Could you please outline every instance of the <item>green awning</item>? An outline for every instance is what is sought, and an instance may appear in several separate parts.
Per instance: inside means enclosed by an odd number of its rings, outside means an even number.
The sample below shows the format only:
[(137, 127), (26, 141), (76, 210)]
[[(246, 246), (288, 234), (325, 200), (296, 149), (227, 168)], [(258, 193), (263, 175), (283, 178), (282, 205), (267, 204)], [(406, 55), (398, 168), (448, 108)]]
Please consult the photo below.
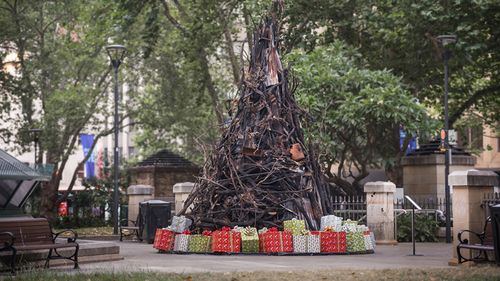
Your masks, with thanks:
[(50, 180), (50, 176), (42, 174), (33, 169), (26, 164), (18, 160), (6, 152), (0, 149), (0, 208), (7, 209), (14, 209), (22, 207), (39, 182)]

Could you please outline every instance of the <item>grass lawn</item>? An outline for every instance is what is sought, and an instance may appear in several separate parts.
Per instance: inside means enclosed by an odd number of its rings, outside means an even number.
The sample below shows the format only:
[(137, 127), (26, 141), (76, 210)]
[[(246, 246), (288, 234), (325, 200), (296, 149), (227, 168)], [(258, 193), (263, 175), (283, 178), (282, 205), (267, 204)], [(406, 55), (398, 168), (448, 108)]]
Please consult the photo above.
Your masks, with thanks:
[(66, 274), (40, 270), (31, 272), (21, 273), (16, 277), (9, 277), (4, 280), (18, 280), (39, 281), (43, 280), (58, 281), (97, 281), (101, 280), (106, 281), (190, 281), (198, 280), (209, 281), (236, 281), (255, 280), (259, 281), (275, 280), (280, 281), (325, 280), (337, 280), (341, 281), (362, 280), (406, 280), (410, 281), (417, 280), (455, 280), (459, 281), (478, 280), (500, 280), (500, 267), (492, 266), (477, 266), (469, 268), (462, 267), (443, 269), (417, 269), (365, 270), (361, 271), (347, 270), (324, 271), (306, 272), (308, 271), (294, 272), (245, 272), (239, 273), (235, 272), (217, 273), (172, 274), (166, 273), (139, 272), (135, 273), (92, 273), (86, 274), (70, 271)]
[[(112, 235), (113, 233), (113, 227), (109, 226), (106, 226), (102, 227), (91, 227), (79, 228), (73, 229), (78, 235), (79, 236), (93, 236), (108, 235)], [(60, 229), (54, 229), (54, 232), (62, 231)]]

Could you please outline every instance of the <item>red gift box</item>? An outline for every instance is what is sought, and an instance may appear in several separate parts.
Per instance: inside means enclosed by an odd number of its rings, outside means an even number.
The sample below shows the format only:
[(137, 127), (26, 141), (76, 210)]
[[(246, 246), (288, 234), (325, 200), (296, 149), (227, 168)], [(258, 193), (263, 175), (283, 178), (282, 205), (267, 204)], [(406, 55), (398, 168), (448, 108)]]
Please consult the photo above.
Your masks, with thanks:
[(313, 231), (312, 234), (315, 235), (320, 235), (321, 252), (332, 253), (346, 253), (347, 249), (346, 236), (346, 232), (317, 231)]
[(262, 234), (261, 233), (262, 243), (262, 252), (270, 253), (279, 252), (293, 252), (293, 237), (291, 232), (287, 231), (278, 231), (272, 228), (270, 230)]
[(228, 228), (225, 227), (221, 230), (217, 230), (212, 233), (212, 252), (241, 252), (241, 232), (232, 231)]
[(263, 234), (258, 234), (259, 240), (259, 252), (264, 252), (264, 241)]
[(153, 247), (159, 250), (168, 251), (174, 250), (173, 249), (175, 237), (175, 232), (165, 229), (157, 229), (155, 236)]

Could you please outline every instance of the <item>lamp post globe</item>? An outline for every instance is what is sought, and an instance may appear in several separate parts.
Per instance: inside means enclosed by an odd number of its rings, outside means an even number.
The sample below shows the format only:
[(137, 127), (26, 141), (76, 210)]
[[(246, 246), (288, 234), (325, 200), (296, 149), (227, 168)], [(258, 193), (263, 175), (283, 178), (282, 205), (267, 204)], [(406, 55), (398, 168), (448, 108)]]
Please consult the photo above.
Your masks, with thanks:
[(112, 211), (113, 215), (113, 234), (118, 235), (119, 219), (119, 215), (118, 211), (119, 203), (119, 148), (118, 144), (119, 126), (119, 117), (118, 113), (119, 105), (119, 96), (118, 73), (119, 66), (120, 66), (126, 53), (126, 48), (122, 45), (110, 45), (106, 47), (106, 51), (110, 59), (111, 64), (114, 69), (114, 124), (113, 128), (114, 133), (113, 168), (114, 179), (113, 182), (114, 186), (113, 193), (113, 207)]
[(457, 35), (440, 35), (436, 37), (436, 38), (440, 45), (441, 49), (441, 53), (444, 65), (444, 133), (445, 163), (445, 200), (446, 222), (446, 243), (452, 243), (451, 234), (451, 200), (450, 189), (448, 179), (450, 164), (451, 151), (449, 143), (449, 127), (448, 94), (448, 89), (449, 71), (448, 62), (451, 57), (451, 51), (447, 48), (450, 44), (454, 44), (457, 40)]

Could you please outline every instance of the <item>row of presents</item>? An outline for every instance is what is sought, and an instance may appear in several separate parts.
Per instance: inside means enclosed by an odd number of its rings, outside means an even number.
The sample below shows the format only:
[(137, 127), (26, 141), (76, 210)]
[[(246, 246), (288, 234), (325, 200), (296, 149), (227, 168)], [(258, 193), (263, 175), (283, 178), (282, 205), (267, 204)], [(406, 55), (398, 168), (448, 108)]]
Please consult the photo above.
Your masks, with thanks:
[(189, 231), (190, 221), (184, 217), (174, 217), (172, 225), (166, 228), (158, 229), (155, 236), (154, 247), (161, 251), (168, 251), (202, 253), (212, 252), (219, 253), (307, 253), (347, 253), (373, 251), (375, 246), (375, 240), (372, 232), (364, 225), (357, 225), (357, 221), (342, 221), (340, 217), (326, 216), (322, 220), (321, 231), (310, 231), (306, 230), (304, 221), (295, 219), (284, 221), (284, 231), (279, 231), (276, 227), (259, 229), (251, 227), (237, 227), (232, 228), (226, 227), (212, 232), (207, 230), (200, 234), (193, 234)]

